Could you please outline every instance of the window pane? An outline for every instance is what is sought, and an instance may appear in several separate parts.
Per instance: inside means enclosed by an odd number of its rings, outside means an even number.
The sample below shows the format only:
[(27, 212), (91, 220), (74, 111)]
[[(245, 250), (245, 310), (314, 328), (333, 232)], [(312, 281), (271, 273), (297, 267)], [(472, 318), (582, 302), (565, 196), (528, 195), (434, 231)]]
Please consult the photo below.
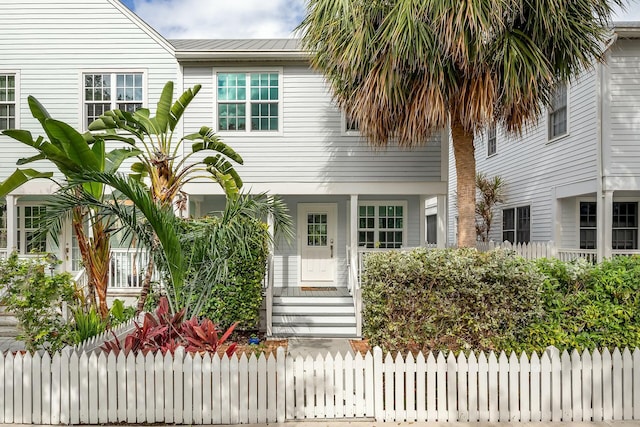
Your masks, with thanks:
[(515, 211), (512, 207), (511, 209), (504, 209), (503, 212), (503, 230), (514, 230), (515, 228)]
[(549, 113), (549, 138), (551, 139), (566, 134), (567, 130), (567, 89), (565, 85), (561, 85), (557, 89), (552, 98)]

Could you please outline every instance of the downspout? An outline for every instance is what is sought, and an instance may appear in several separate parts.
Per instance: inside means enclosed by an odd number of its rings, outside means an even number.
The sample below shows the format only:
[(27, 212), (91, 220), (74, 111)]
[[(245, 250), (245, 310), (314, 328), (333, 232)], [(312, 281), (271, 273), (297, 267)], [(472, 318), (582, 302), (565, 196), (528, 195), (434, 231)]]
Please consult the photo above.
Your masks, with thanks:
[[(601, 262), (604, 258), (605, 248), (606, 242), (604, 236), (607, 235), (606, 230), (599, 226), (606, 224), (604, 216), (607, 211), (604, 206), (606, 185), (605, 167), (603, 139), (603, 105), (604, 99), (603, 88), (606, 83), (604, 80), (604, 69), (602, 62), (598, 62), (596, 69), (596, 124), (597, 130), (596, 134), (597, 144), (597, 192), (596, 196), (597, 206), (597, 255), (597, 262)], [(614, 33), (603, 49), (603, 55), (606, 55), (611, 47), (617, 40), (618, 36)]]

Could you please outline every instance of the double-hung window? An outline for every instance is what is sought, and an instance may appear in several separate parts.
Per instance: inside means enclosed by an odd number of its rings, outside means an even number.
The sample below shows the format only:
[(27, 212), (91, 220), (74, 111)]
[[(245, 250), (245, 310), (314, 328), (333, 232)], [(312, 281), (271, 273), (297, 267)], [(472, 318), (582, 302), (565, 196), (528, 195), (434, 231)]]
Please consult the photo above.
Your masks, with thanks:
[(45, 206), (39, 205), (21, 205), (17, 207), (17, 246), (21, 254), (36, 253), (46, 252), (46, 238), (44, 234), (40, 232), (41, 221), (46, 212)]
[(580, 202), (579, 210), (580, 208), (580, 225), (579, 234), (580, 242), (579, 240), (580, 249), (596, 249), (597, 245), (597, 206), (596, 202)]
[(497, 150), (497, 142), (496, 129), (495, 125), (491, 126), (487, 129), (487, 156), (491, 156), (496, 154)]
[(404, 246), (404, 239), (406, 235), (406, 221), (405, 217), (406, 211), (406, 206), (404, 203), (392, 202), (364, 202), (359, 205), (358, 230), (358, 244), (360, 247), (373, 248), (399, 248)]
[(633, 250), (638, 249), (638, 202), (613, 202), (613, 209), (612, 238), (612, 249), (625, 250)]
[(16, 128), (16, 78), (15, 74), (0, 74), (0, 130), (11, 129)]
[(218, 130), (234, 132), (278, 131), (280, 127), (280, 103), (281, 99), (280, 76), (278, 72), (256, 72), (234, 73), (218, 72), (217, 77), (217, 122)]
[(530, 243), (530, 223), (531, 219), (530, 212), (530, 206), (521, 206), (515, 208), (503, 209), (502, 214), (502, 230), (503, 234), (502, 239), (504, 241), (508, 241), (512, 243)]
[[(612, 209), (612, 249), (617, 250), (638, 250), (638, 202), (613, 202)], [(579, 244), (581, 249), (596, 249), (597, 245), (597, 202), (580, 202), (580, 240)]]
[(144, 100), (144, 95), (143, 74), (138, 72), (124, 73), (119, 73), (85, 73), (83, 77), (84, 83), (84, 103), (85, 125), (87, 126), (107, 111), (114, 109), (119, 109), (124, 111), (133, 112), (142, 107)]
[(548, 135), (549, 141), (567, 134), (568, 125), (568, 105), (567, 86), (563, 84), (558, 86), (552, 98), (548, 116)]

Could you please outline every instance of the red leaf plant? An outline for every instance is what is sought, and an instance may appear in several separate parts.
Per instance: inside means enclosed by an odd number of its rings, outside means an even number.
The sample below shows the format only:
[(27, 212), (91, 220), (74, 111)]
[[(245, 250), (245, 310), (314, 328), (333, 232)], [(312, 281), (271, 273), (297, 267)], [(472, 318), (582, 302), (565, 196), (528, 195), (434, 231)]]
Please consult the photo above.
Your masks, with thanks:
[[(216, 352), (219, 346), (227, 340), (237, 325), (236, 322), (219, 338), (217, 326), (209, 318), (198, 321), (195, 317), (184, 322), (185, 309), (183, 309), (173, 315), (170, 314), (167, 298), (162, 297), (154, 314), (150, 313), (145, 314), (141, 325), (134, 321), (135, 330), (125, 337), (124, 344), (114, 335), (114, 340), (105, 342), (100, 348), (106, 352), (113, 352), (117, 355), (122, 350), (126, 356), (130, 353), (137, 354), (141, 352), (145, 355), (149, 353), (155, 353), (159, 351), (163, 354), (169, 353), (174, 354), (179, 347), (185, 347), (186, 351), (191, 353), (200, 352)], [(231, 343), (226, 351), (227, 355), (233, 354), (236, 348), (236, 343)]]

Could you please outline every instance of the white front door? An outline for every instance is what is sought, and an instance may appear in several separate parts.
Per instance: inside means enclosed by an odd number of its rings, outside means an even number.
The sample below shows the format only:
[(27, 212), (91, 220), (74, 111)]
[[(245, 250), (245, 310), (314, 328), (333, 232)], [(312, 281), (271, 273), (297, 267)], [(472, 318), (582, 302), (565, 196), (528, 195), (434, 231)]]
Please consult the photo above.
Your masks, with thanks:
[(298, 235), (300, 240), (301, 280), (301, 285), (308, 285), (333, 286), (335, 282), (337, 259), (337, 204), (298, 204)]

